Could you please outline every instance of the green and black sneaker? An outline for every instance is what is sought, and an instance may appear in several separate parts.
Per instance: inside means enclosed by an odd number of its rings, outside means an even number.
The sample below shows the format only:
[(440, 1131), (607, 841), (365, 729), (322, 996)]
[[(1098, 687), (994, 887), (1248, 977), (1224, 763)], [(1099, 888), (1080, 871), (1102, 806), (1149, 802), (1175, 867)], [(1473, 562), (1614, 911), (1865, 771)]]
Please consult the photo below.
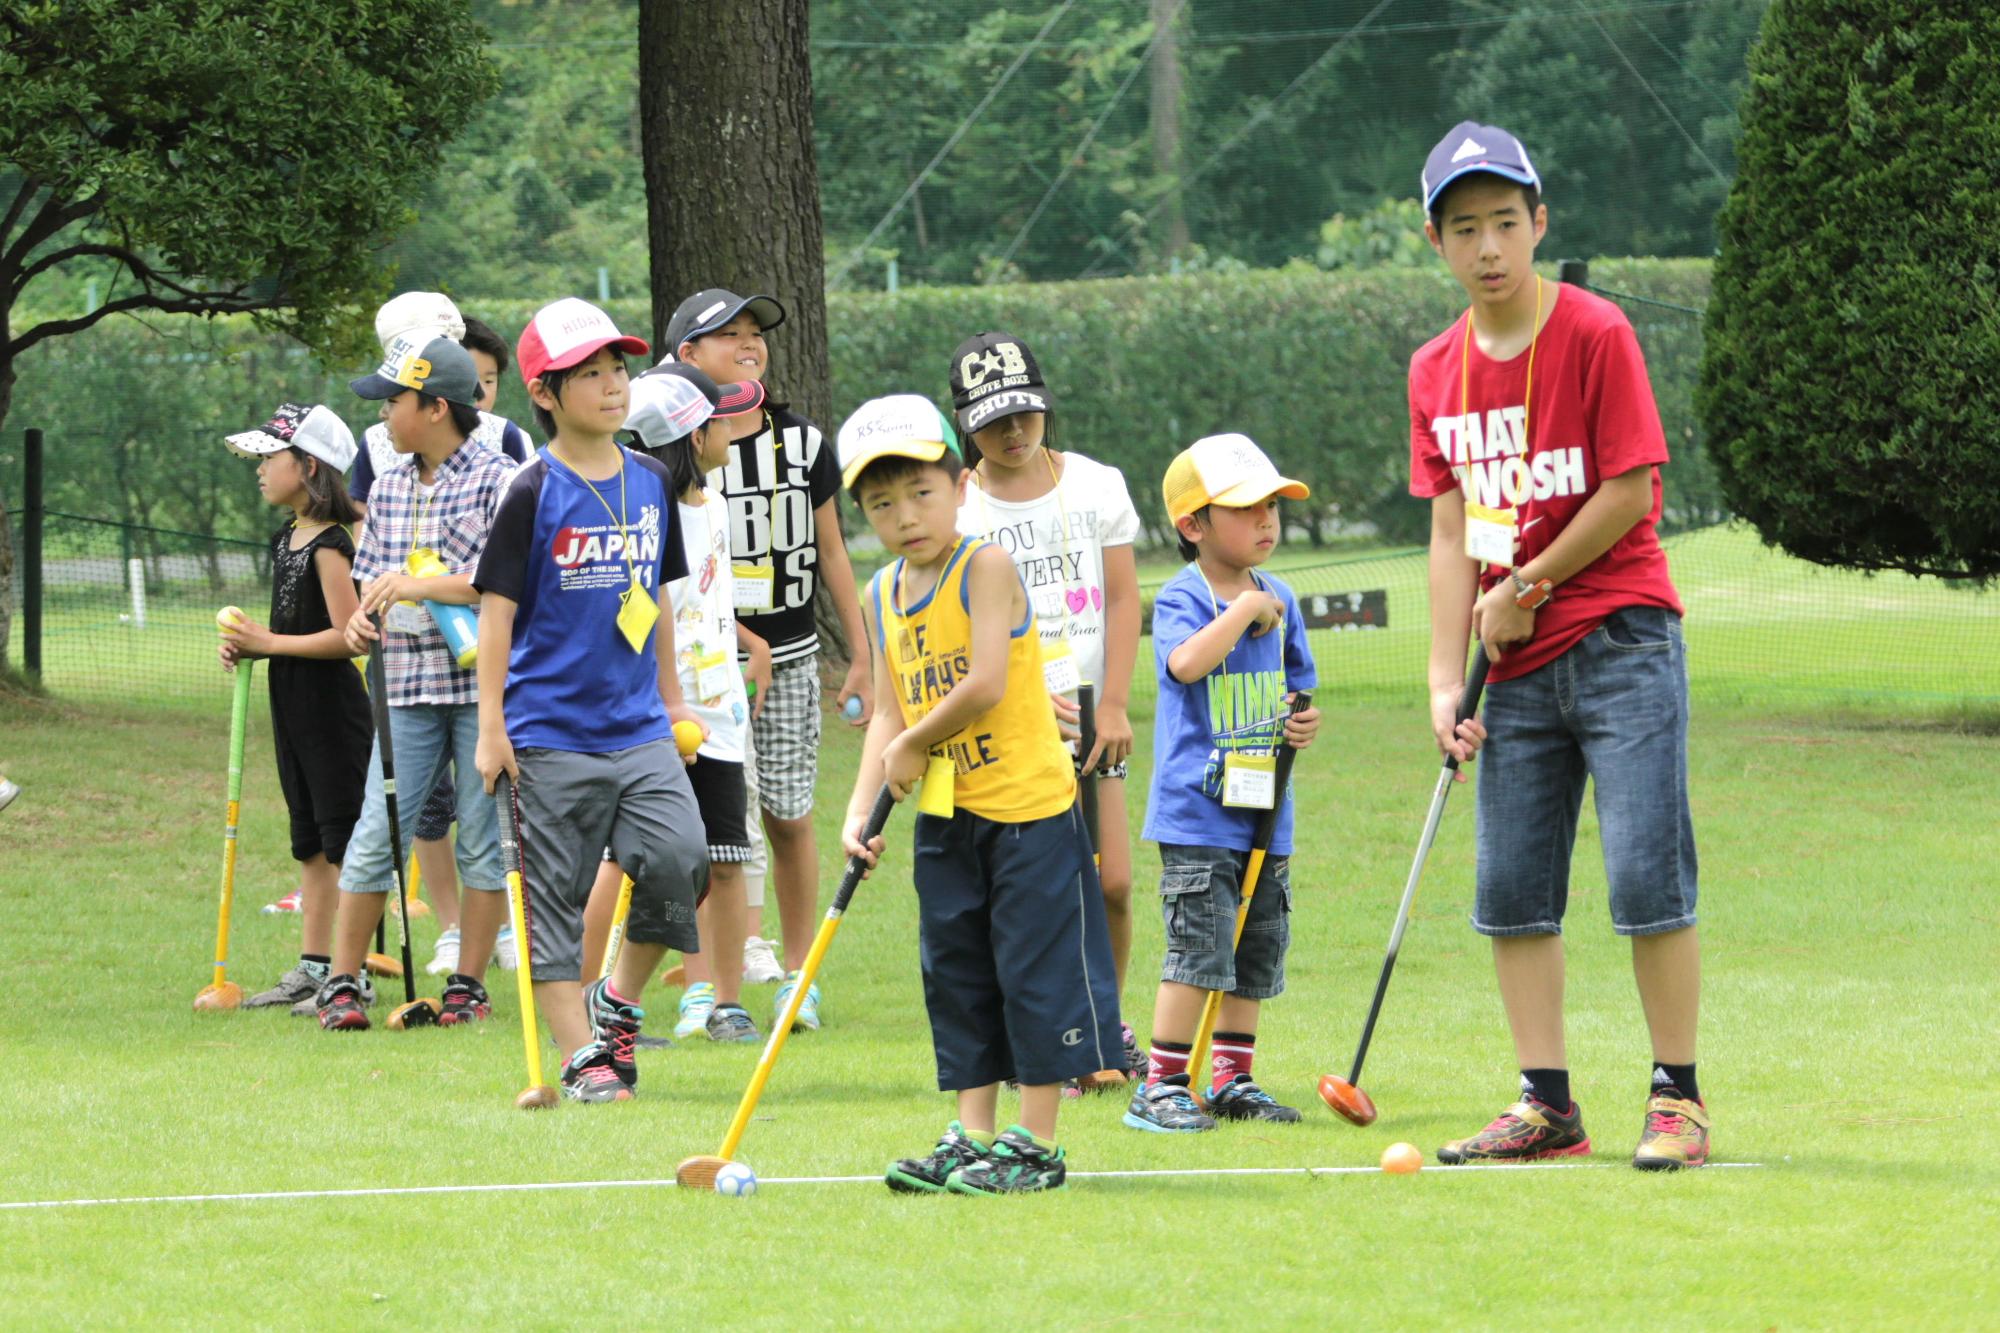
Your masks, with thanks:
[(885, 1172), (885, 1181), (892, 1190), (909, 1193), (940, 1193), (945, 1191), (948, 1179), (955, 1170), (983, 1159), (988, 1150), (969, 1135), (958, 1121), (953, 1120), (934, 1150), (922, 1158), (901, 1159), (891, 1164)]
[(952, 1172), (945, 1184), (950, 1191), (963, 1194), (992, 1195), (1050, 1191), (1065, 1188), (1066, 1160), (1062, 1148), (1043, 1149), (1025, 1128), (1017, 1125), (1002, 1133), (988, 1152), (978, 1159)]

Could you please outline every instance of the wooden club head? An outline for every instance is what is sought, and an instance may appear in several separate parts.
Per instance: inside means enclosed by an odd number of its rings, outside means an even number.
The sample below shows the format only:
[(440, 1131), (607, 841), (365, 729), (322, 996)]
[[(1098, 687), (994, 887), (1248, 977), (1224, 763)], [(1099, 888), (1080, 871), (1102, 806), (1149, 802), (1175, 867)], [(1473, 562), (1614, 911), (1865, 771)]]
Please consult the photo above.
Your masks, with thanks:
[(379, 977), (400, 978), (404, 975), (400, 962), (390, 956), (377, 952), (371, 952), (366, 955), (365, 965), (371, 975)]
[(1318, 1089), (1320, 1097), (1336, 1114), (1358, 1126), (1367, 1126), (1377, 1119), (1377, 1109), (1367, 1094), (1358, 1087), (1335, 1075), (1327, 1074), (1320, 1079)]
[(193, 1002), (193, 1009), (198, 1012), (218, 1012), (236, 1010), (241, 1006), (243, 995), (241, 987), (232, 980), (206, 986), (198, 993)]
[(525, 1090), (516, 1097), (515, 1104), (518, 1109), (531, 1110), (555, 1109), (560, 1102), (555, 1088), (545, 1085), (538, 1085)]
[(711, 1155), (697, 1155), (684, 1160), (677, 1168), (675, 1177), (677, 1185), (687, 1188), (714, 1191), (717, 1172), (728, 1163), (729, 1159)]
[(436, 999), (425, 997), (405, 1004), (394, 1009), (385, 1024), (391, 1031), (402, 1031), (422, 1027), (437, 1026), (440, 1009)]

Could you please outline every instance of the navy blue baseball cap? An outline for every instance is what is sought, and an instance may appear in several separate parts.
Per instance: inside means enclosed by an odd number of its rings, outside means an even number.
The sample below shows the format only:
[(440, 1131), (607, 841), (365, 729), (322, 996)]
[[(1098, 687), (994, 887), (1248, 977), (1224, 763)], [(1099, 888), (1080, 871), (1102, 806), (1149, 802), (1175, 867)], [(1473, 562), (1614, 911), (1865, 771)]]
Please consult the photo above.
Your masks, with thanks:
[(1541, 189), (1541, 180), (1524, 146), (1516, 136), (1506, 130), (1465, 120), (1451, 129), (1429, 153), (1422, 174), (1425, 211), (1433, 210), (1446, 187), (1465, 175), (1482, 172), (1496, 175), (1524, 186)]

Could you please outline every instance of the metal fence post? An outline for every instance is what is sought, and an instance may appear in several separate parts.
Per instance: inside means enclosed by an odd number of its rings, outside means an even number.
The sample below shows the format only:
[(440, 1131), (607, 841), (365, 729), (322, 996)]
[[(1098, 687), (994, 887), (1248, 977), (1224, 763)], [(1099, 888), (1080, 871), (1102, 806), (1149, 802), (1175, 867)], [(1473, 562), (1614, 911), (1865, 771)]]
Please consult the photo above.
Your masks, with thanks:
[(24, 503), (22, 548), (23, 558), (23, 659), (25, 672), (30, 680), (39, 683), (42, 671), (43, 558), (45, 511), (43, 479), (43, 431), (29, 428), (24, 435)]
[(1588, 262), (1581, 259), (1565, 259), (1558, 262), (1558, 281), (1564, 283), (1581, 287), (1588, 286)]

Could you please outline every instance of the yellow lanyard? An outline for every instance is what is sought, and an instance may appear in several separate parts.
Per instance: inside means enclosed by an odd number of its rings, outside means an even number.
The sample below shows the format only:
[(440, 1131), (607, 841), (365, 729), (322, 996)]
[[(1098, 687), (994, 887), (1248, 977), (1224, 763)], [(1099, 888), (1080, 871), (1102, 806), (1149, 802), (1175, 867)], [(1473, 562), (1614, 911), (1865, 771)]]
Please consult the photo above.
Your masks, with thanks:
[(409, 553), (413, 553), (422, 548), (421, 534), (423, 522), (436, 493), (438, 483), (434, 482), (428, 494), (422, 496), (417, 508)]
[[(1220, 618), (1219, 603), (1212, 586), (1196, 563), (1193, 568), (1202, 581), (1210, 597), (1212, 618)], [(1284, 667), (1284, 620), (1282, 614), (1276, 628), (1281, 672)], [(1228, 682), (1227, 651), (1218, 667), (1222, 677), (1224, 694), (1228, 694)], [(1253, 590), (1268, 591), (1255, 570), (1250, 570)], [(1214, 720), (1212, 715), (1210, 721), (1211, 734), (1214, 734)], [(1230, 651), (1234, 650), (1233, 644)]]
[[(1067, 553), (1068, 541), (1067, 509), (1062, 497), (1061, 480), (1048, 449), (1044, 448), (1044, 461), (1049, 473), (1057, 509), (1055, 532), (1060, 536), (1057, 553), (1059, 557)], [(994, 530), (988, 495), (983, 481), (976, 466), (973, 473), (980, 499), (983, 525), (989, 538)], [(1059, 573), (1059, 608), (1062, 619), (1062, 634), (1064, 641), (1068, 643), (1070, 613), (1068, 609), (1066, 578)]]
[[(1524, 391), (1523, 412), (1523, 443), (1529, 455), (1533, 453), (1532, 438), (1530, 430), (1530, 412), (1535, 354), (1541, 321), (1543, 281), (1540, 275), (1536, 275), (1536, 307), (1527, 364), (1527, 384)], [(1461, 370), (1461, 422), (1469, 415), (1469, 364), (1472, 330), (1472, 312), (1468, 310), (1465, 320), (1465, 331), (1462, 343)], [(1460, 436), (1462, 450), (1465, 437), (1462, 432)], [(1468, 454), (1467, 463), (1472, 462)]]
[(549, 452), (563, 462), (598, 500), (608, 516), (618, 523), (621, 539), (621, 550), (628, 567), (628, 572), (634, 585), (638, 584), (636, 565), (631, 553), (631, 546), (626, 518), (625, 450), (620, 446), (619, 459), (620, 507), (615, 513), (593, 483), (574, 466), (560, 456), (551, 444)]

